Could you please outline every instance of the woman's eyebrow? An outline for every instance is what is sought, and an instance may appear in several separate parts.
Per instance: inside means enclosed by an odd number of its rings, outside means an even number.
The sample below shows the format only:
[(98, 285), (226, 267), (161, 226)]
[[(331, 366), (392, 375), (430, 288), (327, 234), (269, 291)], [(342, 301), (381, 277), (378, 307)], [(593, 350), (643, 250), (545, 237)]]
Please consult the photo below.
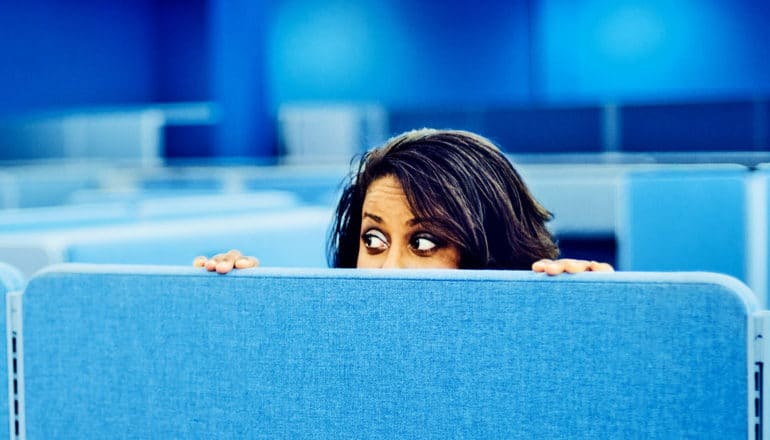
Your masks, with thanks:
[(409, 226), (414, 226), (419, 225), (424, 223), (428, 224), (435, 223), (430, 217), (425, 218), (415, 217), (405, 223)]
[(383, 222), (382, 218), (376, 215), (367, 212), (363, 212), (363, 217), (367, 217), (372, 219), (373, 220), (378, 223), (382, 223)]

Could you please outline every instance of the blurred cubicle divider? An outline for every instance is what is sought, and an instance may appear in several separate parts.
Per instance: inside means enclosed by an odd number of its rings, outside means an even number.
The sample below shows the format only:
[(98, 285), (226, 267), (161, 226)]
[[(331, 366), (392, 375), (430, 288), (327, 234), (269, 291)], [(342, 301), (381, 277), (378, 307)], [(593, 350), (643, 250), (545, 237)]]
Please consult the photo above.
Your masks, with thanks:
[(524, 164), (517, 167), (520, 174), (535, 197), (548, 209), (553, 210), (554, 217), (550, 224), (552, 232), (560, 234), (613, 235), (616, 220), (615, 207), (620, 184), (625, 173), (639, 165), (595, 164), (557, 164), (553, 165), (533, 164)]
[(697, 160), (697, 156), (706, 152), (745, 151), (765, 151), (768, 144), (768, 129), (770, 125), (767, 110), (767, 99), (746, 99), (744, 100), (654, 103), (642, 104), (629, 104), (618, 106), (618, 121), (620, 132), (618, 145), (623, 151), (634, 152), (659, 151), (666, 152), (689, 152), (691, 160)]
[(557, 240), (563, 256), (573, 258), (582, 258), (603, 261), (616, 265), (615, 235), (617, 202), (621, 181), (626, 171), (645, 165), (633, 164), (571, 164), (567, 163), (551, 164), (533, 164), (516, 164), (517, 169), (532, 193), (553, 215), (553, 219), (549, 224), (549, 228)]
[(0, 210), (0, 261), (12, 262), (28, 275), (49, 264), (60, 262), (187, 264), (197, 255), (211, 255), (232, 248), (242, 249), (258, 256), (264, 265), (326, 267), (325, 242), (334, 204), (346, 171), (338, 167), (298, 166), (279, 167), (138, 167), (118, 166), (103, 168), (98, 187), (73, 190), (65, 203), (52, 206)]
[(237, 166), (151, 166), (131, 165), (101, 161), (47, 161), (39, 164), (27, 163), (20, 165), (0, 167), (0, 209), (10, 209), (57, 206), (64, 204), (152, 198), (245, 193), (256, 191), (277, 191), (290, 192), (306, 203), (321, 204), (334, 204), (349, 170), (348, 165), (331, 165)]
[(750, 262), (750, 268), (748, 275), (749, 284), (755, 291), (764, 293), (763, 299), (766, 308), (770, 303), (770, 217), (768, 213), (770, 209), (770, 163), (758, 164), (749, 182), (747, 217), (748, 215), (747, 238), (747, 256)]
[[(7, 160), (0, 170), (0, 234), (7, 251), (0, 260), (10, 262), (25, 241), (35, 250), (23, 265), (25, 272), (41, 267), (40, 262), (78, 261), (186, 264), (193, 256), (236, 247), (263, 258), (264, 265), (324, 265), (323, 246), (332, 212), (356, 154), (398, 132), (423, 126), (468, 128), (490, 137), (505, 150), (534, 194), (555, 216), (550, 226), (565, 256), (608, 261), (621, 270), (701, 270), (725, 273), (745, 281), (764, 299), (767, 295), (767, 167), (757, 164), (770, 161), (767, 151), (734, 152), (714, 151), (725, 142), (763, 141), (742, 122), (734, 132), (719, 126), (712, 144), (687, 143), (682, 151), (660, 140), (661, 152), (644, 151), (640, 142), (659, 142), (652, 134), (641, 141), (632, 135), (644, 127), (644, 115), (678, 115), (691, 127), (710, 126), (723, 110), (736, 107), (736, 118), (756, 117), (757, 107), (744, 103), (706, 106), (689, 116), (678, 106), (608, 106), (536, 109), (482, 109), (459, 111), (385, 111), (377, 104), (288, 104), (281, 107), (277, 120), (283, 157), (278, 165), (267, 166), (198, 162), (166, 163), (161, 159), (162, 127), (213, 124), (217, 121), (216, 107), (202, 102), (88, 113), (100, 122), (84, 122), (81, 115), (45, 116), (34, 131), (30, 121), (14, 126), (0, 123), (0, 143), (38, 145), (47, 134), (57, 134), (45, 149), (2, 147)], [(29, 151), (51, 153), (45, 160), (32, 160)], [(157, 136), (143, 135), (142, 120), (156, 131)], [(289, 225), (306, 231), (291, 236)], [(94, 152), (102, 156), (73, 161)], [(677, 136), (670, 124), (660, 129)], [(115, 146), (116, 151), (98, 148), (99, 144)], [(143, 251), (164, 248), (150, 257)], [(150, 123), (157, 116), (161, 125)], [(701, 145), (705, 151), (693, 153)]]
[(293, 208), (301, 205), (301, 201), (293, 193), (282, 191), (256, 191), (247, 193), (200, 195), (189, 195), (182, 193), (165, 193), (161, 195), (134, 191), (124, 193), (107, 191), (103, 193), (88, 192), (88, 202), (73, 203), (57, 206), (0, 210), (0, 234), (15, 232), (88, 227), (105, 224), (127, 224), (167, 218), (177, 218), (181, 219), (207, 216)]
[(27, 162), (17, 165), (0, 167), (0, 209), (54, 206), (67, 203), (72, 193), (82, 190), (94, 189), (104, 187), (106, 179), (114, 169), (110, 164), (101, 162), (61, 161), (51, 161), (47, 160), (39, 163)]
[(522, 107), (474, 107), (462, 109), (450, 108), (408, 109), (394, 109), (389, 112), (389, 125), (392, 133), (396, 133), (421, 127), (444, 128), (462, 128), (485, 135), (504, 151), (511, 153), (536, 154), (546, 156), (558, 153), (600, 153), (608, 150), (604, 145), (603, 125), (609, 113), (606, 106)]
[(732, 100), (675, 101), (662, 103), (627, 102), (565, 105), (477, 106), (455, 107), (389, 108), (389, 127), (392, 133), (428, 126), (436, 128), (461, 128), (480, 133), (491, 139), (509, 154), (551, 155), (623, 153), (630, 153), (638, 159), (638, 153), (648, 153), (655, 156), (661, 153), (688, 153), (690, 161), (700, 161), (702, 153), (713, 153), (720, 156), (730, 152), (754, 152), (767, 154), (767, 147), (770, 143), (770, 117), (768, 99), (738, 99)]
[(271, 169), (262, 170), (262, 172), (244, 175), (243, 184), (247, 190), (263, 190), (267, 189), (279, 191), (287, 191), (293, 193), (306, 203), (327, 206), (336, 206), (342, 191), (347, 181), (349, 170), (348, 166), (307, 167), (297, 166), (284, 166)]
[(759, 263), (752, 254), (756, 238), (751, 234), (752, 224), (758, 220), (753, 211), (758, 208), (751, 203), (753, 173), (748, 168), (734, 164), (702, 164), (663, 167), (659, 169), (637, 170), (626, 174), (621, 190), (616, 231), (618, 250), (618, 267), (623, 270), (650, 271), (702, 270), (725, 273), (747, 282), (765, 303), (766, 287), (759, 280), (752, 278), (753, 268)]
[(111, 182), (112, 187), (121, 187), (156, 193), (186, 191), (204, 193), (233, 193), (270, 190), (290, 192), (300, 198), (303, 202), (311, 204), (334, 204), (350, 171), (349, 160), (341, 162), (295, 164), (285, 164), (277, 166), (210, 166), (146, 167), (134, 170), (128, 175)]
[[(60, 186), (59, 203), (36, 204), (17, 194), (17, 209), (0, 210), (0, 236), (8, 249), (4, 261), (12, 258), (23, 242), (34, 243), (38, 255), (31, 260), (54, 262), (61, 261), (100, 262), (106, 255), (110, 262), (123, 262), (118, 251), (104, 254), (69, 251), (70, 240), (87, 243), (91, 249), (106, 241), (104, 235), (127, 237), (132, 233), (153, 237), (152, 224), (165, 221), (167, 231), (173, 222), (191, 222), (187, 229), (193, 242), (205, 231), (212, 237), (208, 245), (194, 249), (179, 244), (179, 253), (189, 252), (184, 261), (199, 253), (216, 252), (231, 246), (264, 256), (281, 247), (315, 240), (312, 245), (322, 249), (326, 230), (349, 166), (296, 164), (266, 167), (248, 166), (152, 166), (138, 167), (118, 166), (75, 169), (70, 178), (81, 183), (73, 187)], [(536, 198), (555, 215), (549, 226), (558, 240), (564, 256), (608, 261), (622, 270), (708, 270), (730, 274), (757, 287), (749, 275), (756, 258), (746, 256), (753, 241), (748, 238), (746, 192), (750, 171), (741, 165), (679, 164), (652, 163), (641, 159), (634, 163), (547, 163), (514, 157), (518, 170)], [(259, 215), (282, 210), (287, 219), (304, 207), (316, 207), (324, 212), (324, 221), (311, 220), (315, 235), (304, 236), (310, 241), (256, 242), (237, 240), (237, 229), (251, 230), (236, 218), (241, 214), (246, 222), (254, 222)], [(214, 231), (227, 228), (231, 234), (216, 247)], [(40, 176), (31, 179), (40, 182), (53, 175), (49, 168), (41, 168)], [(132, 257), (131, 262), (163, 264), (163, 260)], [(300, 257), (274, 260), (276, 264), (301, 264)], [(40, 268), (39, 264), (24, 263), (24, 268)], [(130, 240), (112, 240), (126, 247)], [(174, 257), (174, 263), (183, 263), (182, 257)], [(291, 252), (304, 253), (301, 246)], [(38, 186), (39, 192), (52, 196)], [(312, 264), (322, 264), (319, 257)]]
[(152, 163), (160, 160), (164, 119), (162, 112), (155, 110), (137, 110), (135, 111), (105, 111), (82, 113), (69, 113), (29, 116), (3, 121), (0, 125), (0, 143), (3, 147), (3, 159), (18, 160), (62, 158), (63, 159), (89, 159), (98, 158), (120, 160), (135, 160), (139, 162)]
[(216, 106), (210, 103), (177, 103), (173, 104), (154, 104), (108, 108), (72, 109), (24, 115), (0, 120), (0, 160), (75, 159), (121, 161), (149, 165), (162, 163), (164, 152), (164, 128), (168, 126), (214, 124), (218, 118)]
[(558, 240), (563, 256), (596, 259), (612, 262), (619, 269), (625, 271), (711, 271), (727, 274), (746, 282), (757, 295), (762, 304), (768, 303), (768, 251), (770, 247), (768, 214), (770, 174), (768, 165), (746, 166), (739, 163), (727, 163), (731, 158), (735, 162), (747, 162), (746, 157), (721, 156), (725, 163), (675, 163), (682, 158), (667, 154), (668, 163), (562, 164), (522, 164), (518, 168), (535, 196), (555, 215), (550, 227)]
[(189, 265), (194, 257), (200, 255), (209, 256), (235, 248), (255, 254), (265, 266), (326, 267), (325, 241), (332, 214), (331, 207), (298, 206), (294, 207), (277, 206), (269, 208), (190, 215), (181, 212), (176, 216), (164, 216), (134, 220), (105, 218), (100, 221), (92, 220), (77, 226), (71, 223), (33, 225), (0, 234), (0, 260), (15, 266), (28, 276), (48, 265), (63, 262), (118, 263), (170, 265)]
[(374, 103), (357, 104), (349, 103), (291, 103), (281, 105), (278, 111), (278, 127), (280, 144), (284, 162), (308, 164), (321, 163), (348, 163), (353, 156), (384, 142), (388, 136), (388, 112), (381, 105)]
[(118, 198), (144, 197), (151, 196), (159, 197), (166, 196), (233, 194), (261, 191), (274, 191), (290, 193), (304, 203), (311, 204), (334, 205), (349, 173), (349, 166), (336, 164), (304, 164), (273, 166), (209, 166), (145, 167), (128, 170), (118, 170), (103, 180), (107, 187), (96, 189), (86, 189), (73, 192), (70, 196), (70, 201), (90, 202)]

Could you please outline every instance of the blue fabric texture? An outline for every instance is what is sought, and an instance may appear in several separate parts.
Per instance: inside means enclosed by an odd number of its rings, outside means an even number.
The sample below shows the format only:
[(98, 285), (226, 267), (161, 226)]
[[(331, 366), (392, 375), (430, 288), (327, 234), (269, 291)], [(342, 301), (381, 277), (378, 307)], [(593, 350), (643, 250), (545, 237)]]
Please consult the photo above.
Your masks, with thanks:
[(758, 308), (752, 293), (743, 285), (730, 277), (703, 273), (623, 273), (549, 277), (522, 271), (404, 271), (253, 269), (222, 276), (190, 268), (72, 265), (52, 267), (32, 278), (23, 296), (27, 435), (31, 438), (464, 438), (747, 438), (747, 316)]

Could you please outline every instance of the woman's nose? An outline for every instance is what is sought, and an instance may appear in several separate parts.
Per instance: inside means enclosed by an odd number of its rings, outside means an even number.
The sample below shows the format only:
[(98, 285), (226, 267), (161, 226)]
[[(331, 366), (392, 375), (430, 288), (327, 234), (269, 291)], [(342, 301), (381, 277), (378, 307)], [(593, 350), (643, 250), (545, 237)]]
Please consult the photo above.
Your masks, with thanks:
[(380, 268), (387, 269), (391, 269), (406, 268), (406, 260), (403, 255), (398, 248), (391, 247), (389, 250), (385, 260)]

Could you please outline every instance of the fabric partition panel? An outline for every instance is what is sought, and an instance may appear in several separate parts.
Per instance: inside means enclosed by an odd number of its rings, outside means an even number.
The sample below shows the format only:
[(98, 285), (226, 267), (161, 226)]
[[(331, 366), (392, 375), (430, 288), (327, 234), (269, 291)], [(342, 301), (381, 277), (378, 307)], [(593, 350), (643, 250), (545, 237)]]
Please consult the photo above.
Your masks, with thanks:
[(28, 276), (48, 265), (64, 262), (181, 265), (190, 264), (197, 255), (210, 255), (236, 248), (249, 255), (256, 255), (265, 266), (326, 267), (324, 243), (332, 215), (331, 208), (299, 207), (296, 208), (246, 212), (196, 218), (156, 219), (128, 224), (104, 225), (92, 225), (86, 228), (56, 229), (0, 235), (0, 260), (13, 264)]
[(516, 271), (448, 271), (252, 269), (221, 276), (192, 268), (66, 264), (49, 268), (32, 278), (23, 296), (24, 414), (28, 438), (116, 437), (199, 438), (653, 438), (754, 438), (754, 381), (754, 315), (758, 310), (756, 299), (746, 286), (730, 277), (707, 273), (612, 273), (554, 277)]
[(628, 172), (622, 190), (617, 229), (618, 267), (622, 270), (645, 271), (707, 271), (723, 273), (747, 282), (747, 248), (746, 183), (750, 172), (745, 167), (729, 165), (693, 165), (654, 170)]
[(101, 225), (133, 223), (143, 221), (172, 218), (187, 219), (239, 213), (263, 212), (273, 210), (283, 210), (300, 206), (300, 200), (290, 192), (272, 191), (245, 193), (210, 195), (187, 195), (177, 192), (170, 192), (162, 195), (137, 192), (113, 194), (109, 197), (105, 194), (101, 201), (93, 201), (86, 203), (77, 203), (46, 207), (0, 210), (0, 236), (32, 230), (87, 228)]

